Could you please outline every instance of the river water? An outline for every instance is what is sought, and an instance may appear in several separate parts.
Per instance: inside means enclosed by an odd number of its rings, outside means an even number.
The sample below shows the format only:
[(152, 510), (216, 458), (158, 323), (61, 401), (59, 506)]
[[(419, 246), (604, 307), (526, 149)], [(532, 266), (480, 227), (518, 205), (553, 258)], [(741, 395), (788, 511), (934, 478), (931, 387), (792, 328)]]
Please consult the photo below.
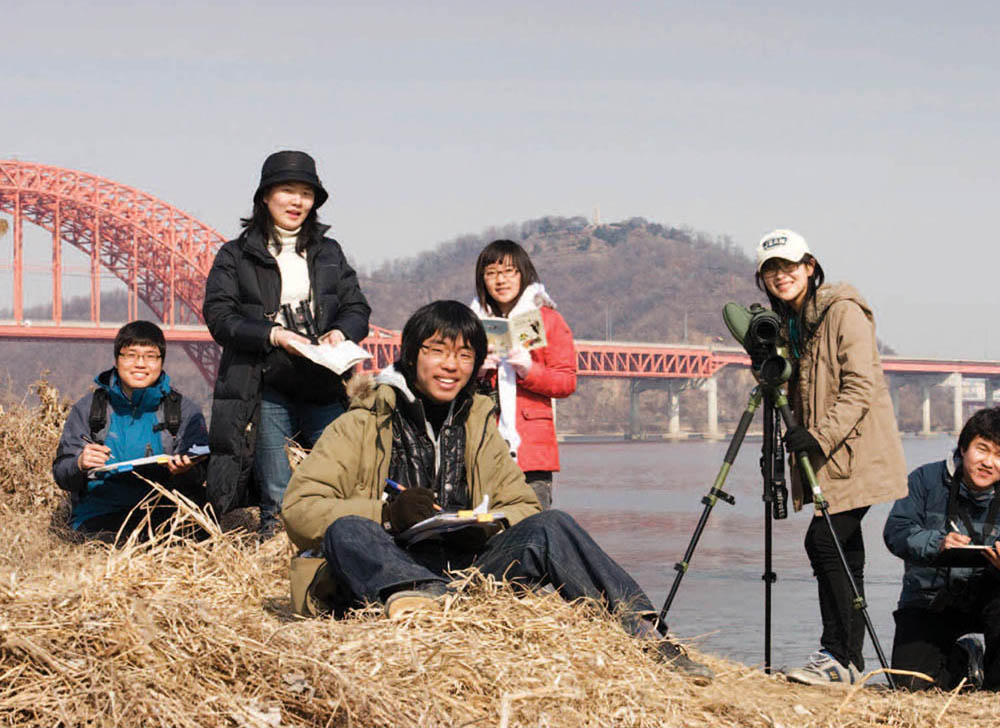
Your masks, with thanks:
[[(554, 507), (570, 512), (613, 557), (640, 583), (660, 610), (676, 574), (673, 565), (682, 558), (704, 506), (701, 502), (717, 475), (729, 442), (698, 441), (677, 443), (574, 443), (560, 445), (562, 472), (556, 475)], [(701, 649), (751, 665), (764, 664), (764, 516), (759, 462), (761, 440), (746, 439), (723, 488), (737, 499), (734, 507), (720, 500), (715, 506), (667, 618), (672, 632), (685, 639), (693, 638)], [(789, 499), (789, 519), (774, 522), (773, 569), (778, 577), (772, 591), (772, 665), (794, 667), (804, 663), (810, 652), (818, 649), (821, 627), (815, 582), (803, 547), (804, 534), (813, 511), (810, 506), (795, 514)], [(902, 562), (887, 551), (880, 535), (891, 503), (873, 506), (863, 521), (867, 557), (865, 582), (870, 613), (887, 659), (891, 656), (894, 610), (901, 584)], [(943, 459), (956, 440), (950, 437), (903, 438), (908, 471), (926, 462)], [(866, 669), (879, 667), (875, 649), (866, 635), (865, 647)]]

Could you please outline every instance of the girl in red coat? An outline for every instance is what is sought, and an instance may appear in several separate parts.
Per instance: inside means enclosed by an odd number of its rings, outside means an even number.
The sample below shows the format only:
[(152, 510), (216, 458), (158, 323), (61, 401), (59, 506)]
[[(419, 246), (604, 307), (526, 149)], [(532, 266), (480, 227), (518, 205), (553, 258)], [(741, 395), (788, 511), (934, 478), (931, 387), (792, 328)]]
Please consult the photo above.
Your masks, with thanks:
[(495, 240), (480, 253), (476, 266), (476, 298), (470, 306), (481, 317), (507, 317), (540, 308), (547, 344), (531, 351), (515, 346), (506, 358), (498, 356), (491, 350), (480, 372), (481, 382), (493, 392), (500, 406), (499, 429), (544, 509), (552, 503), (552, 472), (559, 470), (559, 462), (552, 399), (569, 397), (576, 389), (576, 355), (570, 329), (547, 294), (527, 253), (518, 243), (508, 240)]

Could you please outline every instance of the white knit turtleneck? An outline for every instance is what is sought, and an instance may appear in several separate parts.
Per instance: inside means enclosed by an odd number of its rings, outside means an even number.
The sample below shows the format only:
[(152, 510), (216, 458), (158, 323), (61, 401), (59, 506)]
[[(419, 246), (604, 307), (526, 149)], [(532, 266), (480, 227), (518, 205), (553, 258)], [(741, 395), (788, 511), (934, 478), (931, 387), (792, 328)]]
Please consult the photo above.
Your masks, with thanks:
[(297, 308), (299, 302), (309, 299), (310, 285), (308, 268), (305, 253), (299, 254), (295, 249), (297, 240), (301, 227), (289, 231), (275, 225), (275, 236), (272, 243), (278, 250), (274, 254), (279, 268), (281, 283), (280, 304), (291, 304), (293, 308)]

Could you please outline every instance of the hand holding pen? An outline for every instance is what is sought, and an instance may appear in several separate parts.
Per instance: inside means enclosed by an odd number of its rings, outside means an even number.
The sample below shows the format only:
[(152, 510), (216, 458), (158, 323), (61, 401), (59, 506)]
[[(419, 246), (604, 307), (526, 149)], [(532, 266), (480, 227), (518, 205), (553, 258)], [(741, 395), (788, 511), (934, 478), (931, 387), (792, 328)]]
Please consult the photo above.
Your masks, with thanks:
[[(385, 493), (402, 493), (408, 490), (407, 487), (391, 479), (387, 478), (385, 480), (386, 484)], [(435, 510), (442, 511), (441, 506), (436, 503), (432, 503)], [(429, 489), (419, 488), (415, 490), (426, 490), (430, 493)]]
[(87, 471), (95, 468), (104, 466), (107, 462), (111, 455), (111, 449), (102, 443), (95, 442), (92, 438), (86, 435), (82, 435), (82, 439), (86, 444), (79, 454), (77, 460), (78, 468), (82, 471)]
[(960, 530), (954, 519), (950, 519), (948, 524), (951, 530), (946, 535), (941, 547), (941, 551), (967, 545), (971, 543), (971, 538), (967, 535), (960, 533)]
[(421, 521), (434, 515), (435, 510), (440, 510), (440, 506), (435, 502), (434, 492), (429, 489), (420, 487), (409, 488), (386, 478), (386, 491), (395, 491), (395, 497), (383, 503), (382, 512), (382, 521), (391, 533), (400, 534)]

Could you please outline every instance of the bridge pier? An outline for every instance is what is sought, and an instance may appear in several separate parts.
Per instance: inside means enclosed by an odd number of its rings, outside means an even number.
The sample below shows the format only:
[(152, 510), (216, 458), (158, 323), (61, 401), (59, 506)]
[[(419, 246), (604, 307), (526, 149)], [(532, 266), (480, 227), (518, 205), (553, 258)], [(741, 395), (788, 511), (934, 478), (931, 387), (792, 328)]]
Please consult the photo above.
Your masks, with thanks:
[(680, 438), (681, 434), (679, 393), (688, 387), (691, 380), (665, 379), (631, 378), (629, 382), (629, 415), (625, 436), (625, 440), (639, 439), (641, 435), (641, 425), (639, 409), (639, 398), (642, 392), (649, 390), (664, 390), (667, 394), (667, 429), (666, 436), (671, 439)]
[(13, 307), (14, 321), (19, 324), (23, 321), (23, 234), (22, 211), (22, 200), (20, 190), (14, 192), (13, 235), (13, 248), (12, 252), (13, 264)]
[(953, 387), (953, 434), (958, 435), (961, 430), (964, 423), (963, 398), (963, 375), (959, 372), (954, 372), (951, 376)]
[(722, 437), (718, 427), (718, 380), (714, 375), (703, 380), (702, 388), (706, 391), (707, 421), (705, 436), (710, 439), (718, 439)]
[(933, 385), (925, 382), (922, 387), (922, 404), (921, 408), (922, 416), (922, 425), (920, 434), (923, 436), (931, 436), (931, 393)]
[(670, 438), (676, 438), (680, 436), (680, 416), (679, 393), (682, 388), (679, 384), (672, 380), (668, 380), (666, 388), (668, 397), (667, 406), (667, 418), (668, 422), (667, 433)]
[(640, 390), (638, 386), (640, 380), (634, 379), (629, 379), (629, 412), (627, 428), (625, 434), (625, 440), (633, 440), (639, 433), (639, 412), (638, 401)]
[(889, 390), (894, 416), (898, 424), (900, 417), (900, 403), (899, 399), (900, 395), (901, 384), (898, 377), (889, 374), (885, 374), (886, 383)]
[[(61, 211), (61, 201), (57, 199), (54, 206), (53, 217), (52, 248), (52, 312), (53, 320), (58, 326), (62, 321), (62, 280), (63, 276), (62, 261), (62, 245), (61, 230), (62, 226)], [(136, 316), (129, 319), (134, 320)]]

